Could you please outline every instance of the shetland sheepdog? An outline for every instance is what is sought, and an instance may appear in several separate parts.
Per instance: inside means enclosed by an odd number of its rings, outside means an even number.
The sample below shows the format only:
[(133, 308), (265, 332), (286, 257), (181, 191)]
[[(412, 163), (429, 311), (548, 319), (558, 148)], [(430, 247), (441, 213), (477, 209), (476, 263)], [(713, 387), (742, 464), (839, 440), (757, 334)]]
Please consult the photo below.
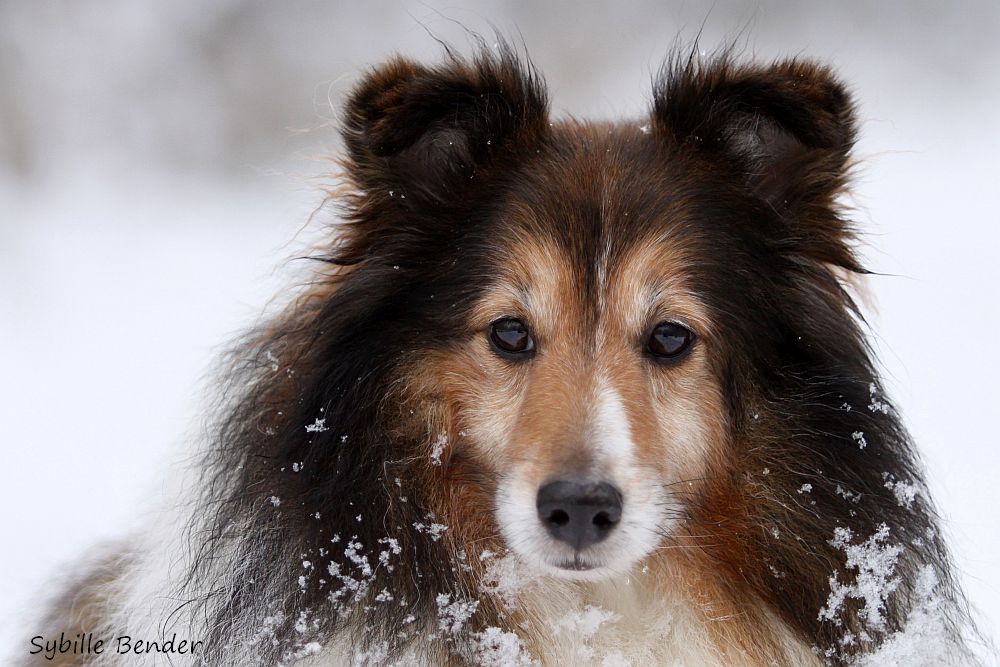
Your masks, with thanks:
[(648, 116), (622, 123), (551, 119), (543, 80), (526, 58), (503, 44), (427, 66), (398, 57), (368, 72), (348, 95), (342, 117), (343, 185), (334, 196), (340, 214), (306, 286), (281, 313), (245, 338), (231, 354), (215, 428), (184, 507), (158, 530), (136, 535), (96, 565), (52, 608), (45, 638), (106, 639), (106, 651), (55, 652), (55, 663), (254, 665), (530, 665), (868, 665), (969, 664), (968, 616), (911, 442), (880, 382), (852, 287), (863, 274), (845, 195), (858, 123), (852, 97), (830, 68), (798, 58), (760, 65), (731, 55), (671, 57), (655, 79)]

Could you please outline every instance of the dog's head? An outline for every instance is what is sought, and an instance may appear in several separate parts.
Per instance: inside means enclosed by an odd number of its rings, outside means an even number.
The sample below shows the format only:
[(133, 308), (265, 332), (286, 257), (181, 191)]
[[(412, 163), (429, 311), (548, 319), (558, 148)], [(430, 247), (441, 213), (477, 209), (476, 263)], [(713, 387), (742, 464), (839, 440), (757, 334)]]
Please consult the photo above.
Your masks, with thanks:
[[(796, 355), (838, 353), (813, 349), (819, 332), (791, 329), (786, 309), (818, 310), (816, 327), (846, 319), (831, 267), (856, 268), (834, 200), (841, 188), (853, 133), (850, 99), (827, 70), (797, 61), (741, 68), (723, 58), (708, 67), (686, 62), (668, 66), (656, 87), (650, 117), (622, 125), (550, 122), (543, 88), (534, 73), (505, 50), (469, 62), (456, 59), (434, 70), (399, 59), (373, 71), (359, 84), (348, 104), (345, 126), (348, 174), (357, 189), (341, 259), (362, 264), (348, 280), (393, 284), (382, 325), (399, 338), (395, 374), (424, 432), (426, 464), (451, 504), (453, 528), (500, 534), (510, 549), (554, 574), (589, 579), (627, 570), (658, 547), (716, 494), (749, 425), (756, 385)], [(812, 274), (809, 291), (798, 289), (804, 274)]]
[[(905, 627), (933, 574), (947, 602), (960, 601), (905, 429), (883, 395), (853, 302), (841, 278), (862, 271), (852, 251), (853, 234), (836, 200), (845, 186), (855, 126), (850, 98), (827, 69), (801, 61), (740, 65), (728, 57), (670, 63), (655, 84), (651, 113), (629, 124), (550, 122), (543, 85), (531, 69), (502, 46), (467, 61), (453, 56), (432, 69), (399, 58), (370, 72), (353, 91), (344, 114), (345, 171), (340, 229), (323, 258), (337, 267), (314, 276), (300, 297), (235, 350), (203, 504), (211, 529), (191, 571), (198, 590), (226, 590), (212, 624), (222, 651), (239, 614), (282, 611), (286, 636), (319, 641), (353, 621), (370, 646), (412, 641), (415, 618), (439, 628), (452, 604), (475, 611), (470, 628), (522, 628), (488, 563), (487, 552), (510, 550), (543, 571), (571, 579), (598, 579), (651, 566), (644, 583), (655, 600), (676, 595), (701, 609), (723, 648), (760, 655), (761, 664), (795, 662), (760, 632), (776, 617), (829, 659), (847, 661)], [(884, 586), (873, 597), (870, 569), (856, 561), (858, 551), (876, 553)], [(238, 564), (221, 586), (214, 567)]]

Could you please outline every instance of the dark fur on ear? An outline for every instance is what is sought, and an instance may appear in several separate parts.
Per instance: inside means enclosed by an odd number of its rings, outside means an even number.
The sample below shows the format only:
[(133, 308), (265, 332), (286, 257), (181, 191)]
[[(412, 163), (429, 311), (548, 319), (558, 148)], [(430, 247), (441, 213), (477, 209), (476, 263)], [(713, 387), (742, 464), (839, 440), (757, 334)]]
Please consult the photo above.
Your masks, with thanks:
[(814, 259), (858, 272), (864, 271), (845, 244), (852, 235), (835, 202), (847, 183), (849, 154), (856, 138), (854, 105), (848, 92), (828, 67), (793, 59), (765, 65), (735, 63), (728, 51), (715, 59), (703, 61), (695, 56), (668, 59), (654, 86), (653, 116), (658, 131), (675, 147), (692, 150), (711, 159), (717, 169), (729, 164), (734, 172), (725, 175), (745, 184), (751, 194), (771, 207), (785, 224), (779, 231), (781, 242)]
[(547, 126), (547, 101), (543, 85), (530, 63), (520, 61), (511, 47), (502, 41), (492, 52), (484, 48), (471, 61), (449, 52), (449, 57), (441, 67), (426, 67), (398, 57), (375, 69), (356, 86), (345, 108), (343, 135), (349, 155), (348, 171), (355, 184), (373, 196), (377, 192), (411, 206), (423, 204), (450, 207), (461, 204), (455, 198), (468, 192), (468, 181), (485, 179), (491, 169), (502, 167), (512, 156), (511, 148), (521, 139), (539, 137)]

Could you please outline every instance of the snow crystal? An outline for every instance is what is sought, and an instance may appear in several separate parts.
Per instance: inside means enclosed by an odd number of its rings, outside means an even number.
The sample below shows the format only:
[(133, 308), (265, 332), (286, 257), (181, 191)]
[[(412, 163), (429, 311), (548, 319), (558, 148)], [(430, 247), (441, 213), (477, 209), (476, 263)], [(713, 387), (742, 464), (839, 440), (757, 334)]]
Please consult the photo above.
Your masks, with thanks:
[(295, 623), (294, 628), (299, 634), (304, 634), (307, 630), (307, 612), (301, 611), (298, 618)]
[(468, 557), (466, 552), (464, 549), (460, 549), (457, 555), (457, 559), (460, 569), (466, 572), (474, 572), (473, 568), (468, 564)]
[(627, 658), (620, 651), (614, 650), (608, 652), (604, 657), (601, 663), (601, 667), (633, 667), (633, 662)]
[(538, 664), (527, 651), (524, 642), (514, 633), (504, 631), (496, 627), (488, 627), (484, 631), (475, 633), (471, 637), (468, 647), (471, 653), (472, 662), (483, 667), (525, 667)]
[(463, 600), (459, 599), (452, 602), (452, 595), (443, 593), (436, 596), (436, 603), (438, 608), (439, 628), (443, 633), (454, 635), (461, 631), (465, 624), (473, 615), (479, 606), (479, 600)]
[(360, 569), (363, 576), (368, 577), (372, 575), (372, 570), (367, 557), (360, 551), (362, 547), (361, 543), (351, 540), (347, 545), (344, 552), (346, 557)]
[(859, 503), (862, 497), (861, 493), (855, 492), (850, 491), (845, 489), (839, 485), (837, 485), (836, 490), (836, 494), (851, 502), (855, 503)]
[(270, 499), (271, 504), (275, 507), (276, 507), (280, 506), (281, 502), (280, 498), (276, 496), (271, 496)]
[(869, 387), (870, 397), (870, 403), (868, 407), (871, 412), (881, 412), (887, 414), (889, 413), (889, 408), (888, 404), (876, 398), (877, 388), (874, 383), (870, 383)]
[(298, 659), (309, 656), (318, 655), (322, 650), (322, 645), (315, 641), (304, 644), (299, 651), (297, 651), (294, 657)]
[(871, 403), (868, 404), (868, 409), (874, 412), (884, 412), (885, 414), (889, 414), (889, 404), (878, 400), (873, 398)]
[(888, 598), (899, 586), (901, 580), (894, 575), (897, 560), (902, 550), (901, 545), (885, 544), (889, 534), (889, 527), (883, 523), (869, 539), (860, 544), (850, 544), (855, 535), (847, 528), (841, 527), (835, 528), (833, 540), (828, 541), (830, 545), (845, 552), (847, 569), (856, 571), (854, 584), (845, 584), (840, 582), (837, 571), (829, 579), (831, 592), (824, 607), (820, 611), (818, 619), (831, 621), (838, 625), (843, 624), (838, 615), (847, 599), (852, 598), (864, 602), (858, 616), (871, 630), (883, 630), (885, 621), (882, 613)]
[(608, 611), (600, 607), (588, 604), (580, 611), (568, 613), (556, 623), (558, 629), (571, 631), (586, 639), (593, 637), (602, 625), (609, 622), (615, 622), (621, 618), (620, 614)]
[(448, 438), (446, 434), (441, 434), (433, 444), (432, 442), (432, 449), (430, 455), (433, 465), (440, 466), (441, 464), (441, 456), (448, 442)]
[(382, 642), (373, 646), (366, 650), (358, 650), (353, 653), (352, 665), (364, 666), (371, 665), (381, 665), (386, 663), (389, 657), (389, 646), (387, 642)]
[(858, 443), (860, 449), (864, 449), (867, 445), (867, 442), (862, 431), (856, 431), (852, 433), (852, 439)]
[(276, 615), (263, 618), (261, 624), (261, 628), (255, 633), (248, 638), (248, 644), (252, 645), (266, 639), (270, 639), (273, 645), (277, 645), (279, 641), (275, 638), (276, 630), (284, 621), (284, 614), (279, 611)]
[(279, 359), (268, 349), (265, 353), (266, 360), (269, 362), (270, 367), (272, 371), (279, 371)]
[(620, 614), (614, 613), (592, 605), (585, 605), (582, 611), (570, 612), (565, 615), (555, 623), (555, 629), (559, 632), (567, 632), (584, 643), (581, 649), (583, 656), (589, 659), (594, 658), (594, 650), (586, 644), (593, 638), (602, 625), (609, 622), (614, 623), (621, 618)]
[(327, 567), (329, 574), (338, 579), (342, 585), (340, 589), (332, 591), (329, 595), (330, 601), (334, 603), (340, 611), (346, 611), (351, 600), (356, 600), (366, 595), (372, 580), (372, 569), (367, 558), (360, 551), (362, 545), (352, 538), (345, 547), (345, 555), (360, 572), (362, 579), (358, 579), (351, 575), (343, 572), (341, 565), (334, 561), (330, 561)]
[(519, 592), (527, 589), (534, 585), (539, 578), (540, 574), (527, 568), (512, 552), (501, 558), (497, 558), (488, 564), (480, 585), (480, 590), (488, 595), (500, 597), (508, 607), (516, 607)]
[(910, 509), (915, 498), (918, 492), (918, 487), (914, 484), (900, 480), (896, 481), (891, 473), (883, 473), (883, 479), (886, 480), (884, 486), (893, 492), (898, 504), (903, 507)]
[(329, 430), (329, 428), (325, 426), (326, 419), (317, 417), (313, 424), (305, 425), (305, 430), (310, 433), (319, 433), (324, 432)]
[(413, 527), (419, 532), (429, 534), (434, 541), (439, 540), (442, 535), (448, 528), (447, 526), (439, 523), (435, 523), (425, 524), (421, 522), (414, 522)]
[(387, 549), (380, 552), (378, 557), (379, 563), (387, 569), (387, 571), (392, 572), (395, 567), (389, 564), (390, 557), (393, 555), (399, 555), (401, 552), (401, 548), (397, 540), (394, 538), (385, 537), (378, 540), (379, 544), (385, 545)]
[(378, 540), (378, 544), (383, 544), (389, 547), (393, 555), (399, 555), (402, 550), (396, 538), (385, 537)]
[(806, 493), (810, 493), (812, 489), (813, 488), (811, 484), (807, 483), (805, 483), (798, 489), (798, 493), (801, 494)]
[(857, 663), (860, 667), (929, 667), (933, 665), (956, 664), (961, 650), (952, 639), (944, 623), (943, 601), (935, 590), (938, 584), (938, 579), (932, 567), (928, 565), (921, 568), (917, 575), (914, 593), (916, 603), (909, 613), (903, 629), (889, 636), (876, 651), (860, 657)]

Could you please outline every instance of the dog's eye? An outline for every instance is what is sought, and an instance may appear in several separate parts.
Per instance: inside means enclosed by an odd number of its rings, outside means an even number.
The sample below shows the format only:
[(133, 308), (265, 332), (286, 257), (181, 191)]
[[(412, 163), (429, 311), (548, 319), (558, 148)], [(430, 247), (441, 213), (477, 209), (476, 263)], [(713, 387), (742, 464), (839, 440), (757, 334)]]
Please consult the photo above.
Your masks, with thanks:
[(530, 355), (535, 349), (534, 341), (526, 324), (520, 320), (512, 318), (504, 318), (491, 323), (489, 330), (489, 338), (492, 348), (502, 356), (509, 358), (519, 358)]
[(657, 325), (650, 334), (646, 345), (647, 351), (656, 358), (661, 360), (674, 359), (684, 354), (690, 347), (694, 339), (694, 334), (684, 326), (673, 322), (664, 322)]

